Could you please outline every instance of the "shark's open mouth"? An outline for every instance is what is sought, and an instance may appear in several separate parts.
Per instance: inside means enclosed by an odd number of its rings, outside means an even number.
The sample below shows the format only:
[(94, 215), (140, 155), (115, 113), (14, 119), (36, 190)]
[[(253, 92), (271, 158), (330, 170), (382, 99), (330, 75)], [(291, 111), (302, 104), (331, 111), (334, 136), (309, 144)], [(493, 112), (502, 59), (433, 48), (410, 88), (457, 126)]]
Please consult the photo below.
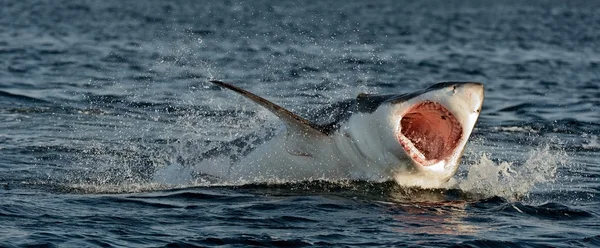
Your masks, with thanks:
[(439, 103), (427, 101), (416, 105), (403, 115), (400, 121), (400, 132), (397, 134), (399, 142), (403, 147), (409, 156), (410, 156), (417, 162), (424, 166), (432, 165), (449, 157), (456, 148), (462, 135), (462, 127), (454, 115)]

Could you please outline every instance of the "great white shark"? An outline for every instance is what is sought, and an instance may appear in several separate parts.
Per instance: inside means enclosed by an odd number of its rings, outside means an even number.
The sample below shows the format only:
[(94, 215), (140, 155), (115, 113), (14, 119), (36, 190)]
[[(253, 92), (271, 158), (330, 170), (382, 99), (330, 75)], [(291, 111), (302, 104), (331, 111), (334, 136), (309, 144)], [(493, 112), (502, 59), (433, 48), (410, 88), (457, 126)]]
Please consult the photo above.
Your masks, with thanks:
[(248, 182), (299, 181), (325, 179), (342, 179), (376, 181), (374, 182), (394, 181), (403, 186), (416, 186), (426, 188), (440, 187), (456, 174), (463, 152), (481, 111), (484, 97), (484, 88), (481, 83), (467, 82), (443, 82), (413, 93), (382, 95), (359, 94), (356, 98), (325, 110), (336, 118), (326, 123), (316, 123), (305, 118), (250, 92), (231, 84), (219, 81), (209, 81), (214, 84), (238, 93), (272, 112), (286, 125), (285, 133), (274, 137), (243, 158), (237, 166), (229, 168), (218, 176), (225, 179)]

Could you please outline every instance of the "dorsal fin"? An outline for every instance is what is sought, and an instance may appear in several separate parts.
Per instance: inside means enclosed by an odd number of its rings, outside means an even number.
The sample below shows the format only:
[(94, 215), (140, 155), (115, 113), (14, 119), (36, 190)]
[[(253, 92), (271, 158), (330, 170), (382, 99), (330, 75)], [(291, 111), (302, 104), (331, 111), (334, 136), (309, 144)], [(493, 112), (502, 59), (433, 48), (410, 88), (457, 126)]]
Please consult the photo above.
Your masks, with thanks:
[(395, 96), (396, 95), (383, 95), (373, 94), (363, 93), (359, 93), (356, 98), (357, 110), (360, 112), (366, 112), (370, 113), (376, 110), (381, 104), (385, 102), (389, 99)]
[(357, 95), (357, 99), (367, 98), (373, 94), (371, 94), (362, 92)]
[(230, 84), (221, 81), (211, 80), (210, 82), (220, 86), (234, 91), (264, 107), (273, 113), (283, 121), (288, 127), (288, 136), (292, 135), (311, 136), (326, 136), (327, 132), (324, 128), (307, 120), (292, 112), (284, 108), (265, 99), (250, 92)]

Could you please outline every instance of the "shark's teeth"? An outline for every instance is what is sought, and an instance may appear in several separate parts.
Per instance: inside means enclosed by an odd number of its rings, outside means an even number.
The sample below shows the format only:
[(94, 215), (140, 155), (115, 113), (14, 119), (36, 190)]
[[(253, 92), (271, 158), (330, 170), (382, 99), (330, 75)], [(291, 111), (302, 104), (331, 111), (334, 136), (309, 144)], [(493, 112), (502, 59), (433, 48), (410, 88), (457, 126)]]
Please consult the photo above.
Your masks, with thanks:
[(402, 135), (403, 136), (400, 136), (401, 141), (400, 143), (403, 147), (414, 160), (421, 162), (426, 162), (426, 158), (425, 157), (413, 144), (409, 139)]

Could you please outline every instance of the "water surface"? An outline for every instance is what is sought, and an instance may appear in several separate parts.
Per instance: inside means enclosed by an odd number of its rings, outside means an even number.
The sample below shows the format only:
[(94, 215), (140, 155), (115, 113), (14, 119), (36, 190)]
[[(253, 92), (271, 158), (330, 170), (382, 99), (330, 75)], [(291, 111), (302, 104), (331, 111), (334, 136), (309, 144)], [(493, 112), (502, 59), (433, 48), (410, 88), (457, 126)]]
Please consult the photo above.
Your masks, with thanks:
[[(0, 246), (240, 246), (511, 246), (520, 247), (599, 246), (600, 132), (600, 31), (599, 5), (593, 2), (511, 1), (383, 1), (372, 3), (353, 1), (324, 2), (218, 1), (145, 1), (124, 3), (119, 1), (2, 1), (0, 11), (0, 131), (0, 238)], [(361, 92), (373, 93), (410, 92), (443, 80), (477, 81), (485, 83), (487, 100), (460, 169), (448, 188), (432, 190), (405, 189), (392, 183), (341, 181), (291, 182), (252, 185), (230, 182), (225, 184), (194, 174), (199, 168), (218, 165), (199, 155), (216, 148), (238, 156), (254, 144), (237, 146), (236, 140), (260, 140), (276, 134), (282, 125), (273, 115), (236, 95), (209, 84), (208, 79), (224, 79), (303, 115)], [(229, 162), (226, 155), (219, 163)]]

